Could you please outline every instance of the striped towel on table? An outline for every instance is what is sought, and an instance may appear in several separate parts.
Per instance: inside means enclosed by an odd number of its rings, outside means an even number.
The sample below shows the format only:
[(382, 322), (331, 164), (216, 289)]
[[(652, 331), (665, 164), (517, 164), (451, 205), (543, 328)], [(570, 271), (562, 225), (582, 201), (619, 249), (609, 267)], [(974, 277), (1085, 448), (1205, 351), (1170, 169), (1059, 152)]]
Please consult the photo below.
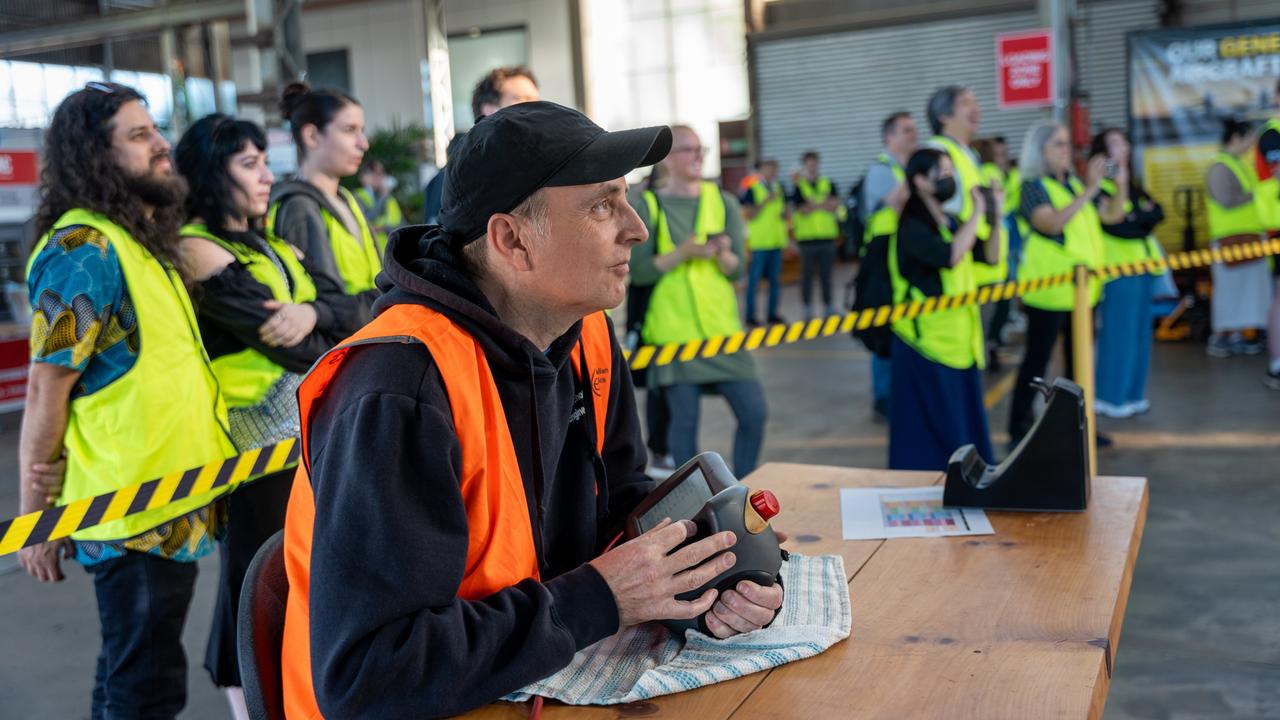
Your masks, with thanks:
[(804, 557), (793, 553), (783, 565), (784, 604), (776, 620), (767, 628), (721, 640), (691, 630), (679, 638), (658, 622), (630, 627), (578, 652), (568, 666), (551, 676), (507, 696), (502, 700), (522, 702), (536, 695), (575, 705), (605, 705), (633, 702), (714, 684), (817, 655), (850, 635), (851, 614), (847, 580), (842, 559), (835, 555)]

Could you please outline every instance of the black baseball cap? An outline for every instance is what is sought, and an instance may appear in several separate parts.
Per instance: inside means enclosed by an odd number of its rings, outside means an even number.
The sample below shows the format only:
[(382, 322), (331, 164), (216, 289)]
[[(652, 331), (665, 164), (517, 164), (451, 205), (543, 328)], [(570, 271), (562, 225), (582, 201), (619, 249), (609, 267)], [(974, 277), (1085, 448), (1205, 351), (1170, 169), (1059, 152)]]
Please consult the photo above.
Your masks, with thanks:
[(446, 165), (439, 224), (455, 245), (467, 243), (485, 234), (490, 216), (511, 211), (540, 188), (594, 184), (620, 178), (635, 169), (659, 162), (669, 153), (672, 142), (671, 128), (662, 126), (607, 132), (579, 111), (547, 101), (514, 104), (485, 117), (470, 129)]

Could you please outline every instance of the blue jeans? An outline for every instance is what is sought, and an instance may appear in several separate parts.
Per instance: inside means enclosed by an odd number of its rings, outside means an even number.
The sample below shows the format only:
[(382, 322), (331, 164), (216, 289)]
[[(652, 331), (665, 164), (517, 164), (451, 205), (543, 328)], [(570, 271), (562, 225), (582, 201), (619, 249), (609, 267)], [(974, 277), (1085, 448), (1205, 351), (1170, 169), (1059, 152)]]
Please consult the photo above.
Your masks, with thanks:
[(1151, 307), (1156, 277), (1147, 274), (1123, 277), (1108, 282), (1099, 308), (1100, 326), (1097, 337), (1096, 358), (1096, 398), (1116, 406), (1137, 402), (1144, 399), (1153, 341), (1153, 325)]
[(153, 720), (175, 718), (186, 705), (187, 664), (181, 640), (182, 631), (193, 594), (198, 569), (195, 563), (179, 562), (144, 553), (128, 552), (124, 555), (85, 568), (93, 577), (102, 633), (102, 644), (97, 664), (91, 716), (93, 720)]
[(888, 404), (891, 392), (891, 380), (892, 366), (890, 358), (883, 358), (873, 353), (871, 357), (871, 370), (873, 402), (881, 402)]
[(763, 441), (767, 411), (764, 392), (760, 383), (755, 379), (711, 383), (703, 385), (681, 384), (665, 387), (664, 392), (670, 411), (669, 448), (677, 467), (699, 453), (697, 438), (699, 423), (700, 397), (704, 391), (724, 396), (737, 420), (737, 427), (734, 437), (732, 468), (739, 479), (754, 470), (757, 464)]
[(756, 311), (757, 290), (762, 277), (769, 282), (766, 319), (776, 317), (780, 293), (780, 273), (782, 261), (782, 249), (752, 251), (748, 282), (746, 292), (746, 316), (748, 320), (757, 320)]

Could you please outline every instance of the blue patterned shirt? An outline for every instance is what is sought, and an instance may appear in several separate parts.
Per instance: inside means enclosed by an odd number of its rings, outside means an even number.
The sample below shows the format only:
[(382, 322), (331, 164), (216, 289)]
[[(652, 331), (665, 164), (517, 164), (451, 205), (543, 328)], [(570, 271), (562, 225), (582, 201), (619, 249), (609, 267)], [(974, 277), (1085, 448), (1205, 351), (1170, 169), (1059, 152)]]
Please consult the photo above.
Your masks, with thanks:
[[(119, 259), (108, 239), (90, 226), (76, 225), (56, 229), (33, 261), (27, 280), (33, 315), (30, 345), (32, 362), (48, 363), (79, 371), (81, 375), (71, 394), (72, 399), (95, 393), (123, 376), (136, 362), (140, 346), (137, 320)], [(222, 527), (222, 503), (213, 504), (127, 540), (107, 542), (76, 542), (77, 560), (87, 565), (122, 556), (127, 551), (145, 552), (188, 563), (210, 553)]]

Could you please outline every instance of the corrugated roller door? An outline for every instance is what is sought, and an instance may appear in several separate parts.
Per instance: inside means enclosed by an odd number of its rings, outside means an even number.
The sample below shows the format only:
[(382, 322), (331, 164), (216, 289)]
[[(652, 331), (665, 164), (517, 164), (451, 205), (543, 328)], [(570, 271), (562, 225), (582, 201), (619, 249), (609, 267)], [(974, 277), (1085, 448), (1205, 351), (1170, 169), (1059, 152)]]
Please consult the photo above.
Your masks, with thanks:
[(1280, 18), (1280, 4), (1274, 0), (1181, 0), (1178, 4), (1182, 27), (1189, 27), (1199, 25), (1252, 20), (1271, 20)]
[(1082, 89), (1089, 94), (1090, 117), (1095, 128), (1112, 126), (1125, 127), (1127, 122), (1127, 63), (1125, 34), (1130, 31), (1159, 28), (1159, 10), (1156, 0), (1091, 0), (1079, 4), (1074, 36), (1078, 70)]
[[(812, 148), (822, 153), (824, 171), (845, 191), (862, 175), (881, 147), (879, 131), (883, 118), (899, 109), (911, 112), (920, 125), (922, 138), (929, 136), (925, 108), (928, 97), (938, 87), (956, 83), (973, 89), (983, 109), (981, 136), (1005, 135), (1016, 153), (1027, 127), (1042, 117), (1041, 110), (998, 110), (996, 100), (995, 35), (1034, 28), (1039, 24), (1033, 11), (1020, 12), (798, 38), (761, 41), (754, 45), (754, 68), (757, 92), (756, 118), (763, 157), (778, 158), (784, 175), (798, 167), (800, 154)], [(1120, 66), (1117, 76), (1123, 88), (1124, 68)]]

